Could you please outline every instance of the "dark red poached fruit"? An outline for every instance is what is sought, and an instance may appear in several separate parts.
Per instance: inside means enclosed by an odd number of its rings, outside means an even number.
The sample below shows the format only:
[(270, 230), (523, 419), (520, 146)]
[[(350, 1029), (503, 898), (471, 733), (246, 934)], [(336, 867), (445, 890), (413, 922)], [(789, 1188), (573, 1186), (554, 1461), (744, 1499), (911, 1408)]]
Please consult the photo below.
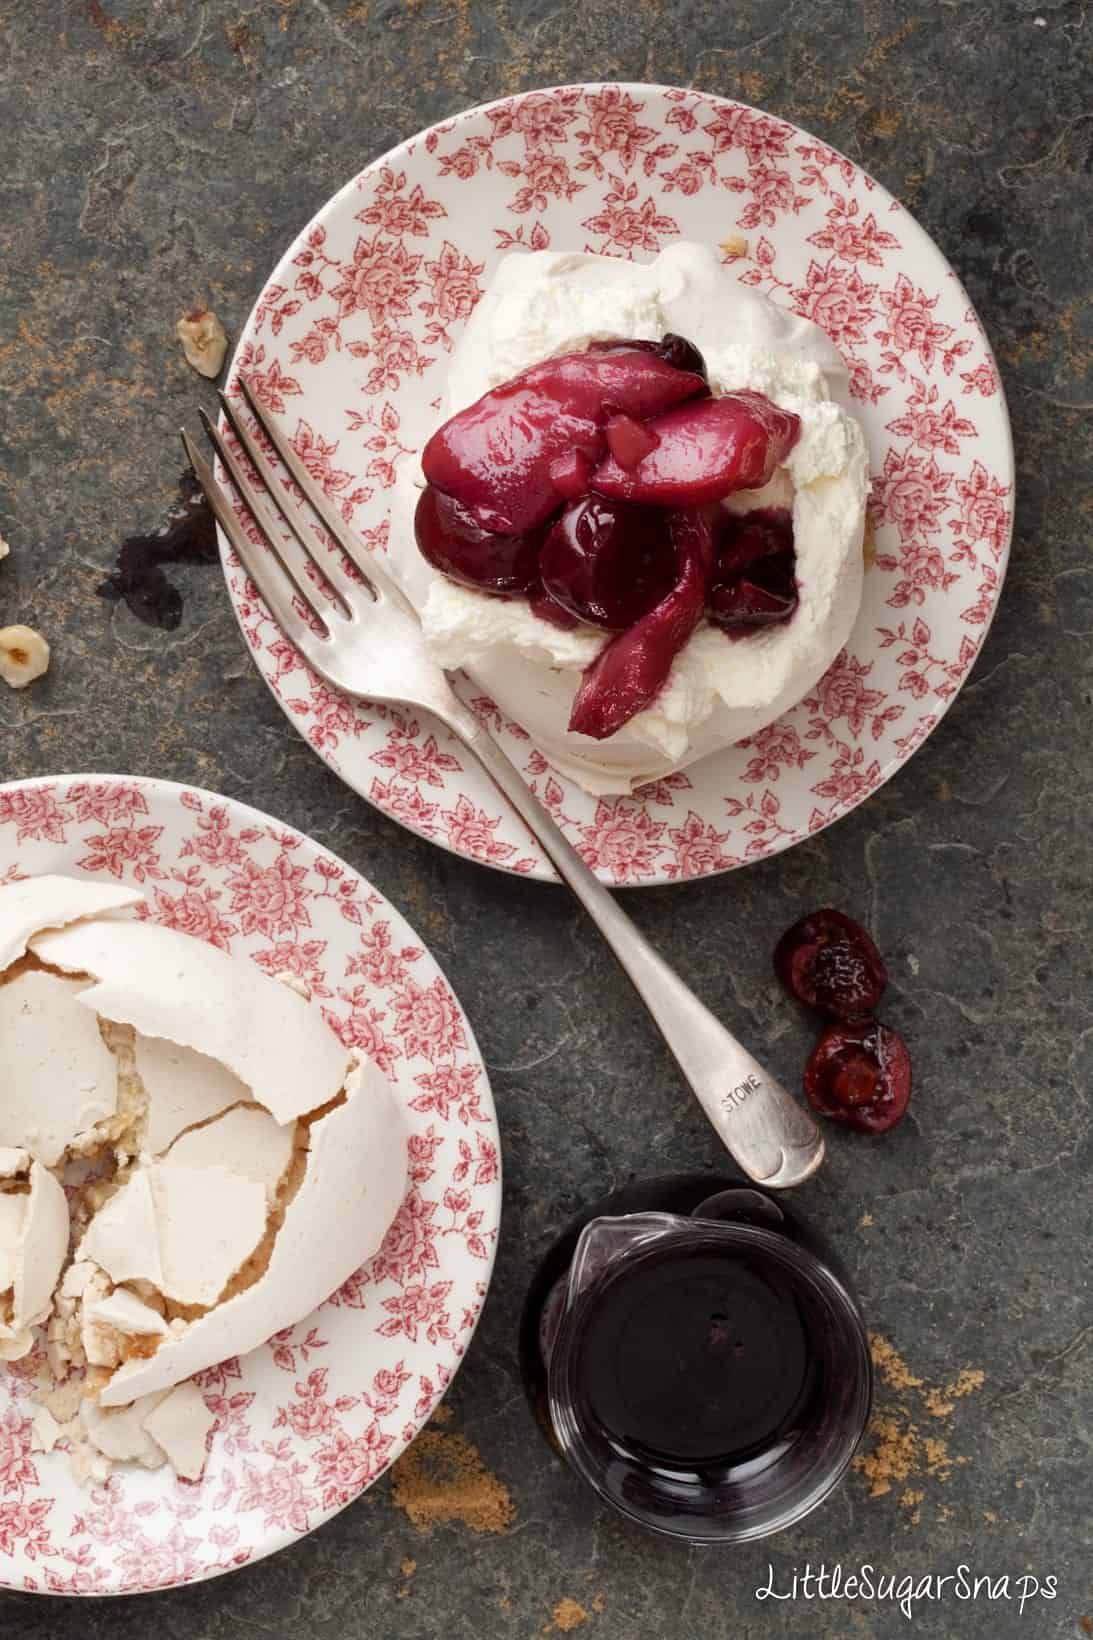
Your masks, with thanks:
[(592, 488), (604, 494), (646, 505), (691, 507), (718, 501), (737, 490), (762, 488), (786, 459), (799, 433), (799, 419), (756, 392), (740, 392), (680, 405), (647, 421), (646, 432), (657, 440), (654, 448), (634, 466), (625, 466), (611, 453), (599, 464), (591, 480)]
[(415, 535), (424, 558), (448, 578), (496, 594), (526, 596), (537, 614), (563, 627), (582, 620), (618, 633), (586, 671), (573, 706), (570, 729), (599, 739), (612, 735), (655, 698), (704, 611), (733, 637), (787, 618), (796, 606), (792, 528), (788, 512), (755, 514), (752, 522), (725, 519), (716, 504), (734, 491), (762, 487), (786, 458), (799, 432), (798, 419), (755, 392), (710, 397), (702, 355), (684, 338), (670, 335), (657, 342), (612, 341), (541, 363), (493, 390), (436, 430), (422, 454), (427, 487), (416, 508)]
[(595, 495), (588, 495), (567, 506), (547, 536), (538, 562), (544, 590), (556, 603), (580, 619), (610, 630), (624, 630), (645, 615), (668, 594), (676, 580), (675, 552), (670, 535), (670, 514), (663, 510), (640, 508)]
[(787, 509), (763, 509), (740, 515), (721, 513), (716, 528), (716, 559), (708, 595), (708, 617), (734, 635), (744, 636), (749, 630), (783, 622), (792, 614), (797, 604), (792, 519)]
[(669, 515), (669, 529), (675, 564), (675, 585), (653, 609), (614, 638), (584, 672), (571, 713), (569, 730), (600, 740), (606, 739), (653, 702), (666, 681), (676, 655), (690, 637), (702, 615), (713, 552), (712, 528), (708, 512), (703, 509), (674, 509)]
[(552, 462), (576, 449), (598, 462), (606, 447), (604, 426), (610, 415), (622, 414), (642, 422), (705, 390), (703, 377), (671, 366), (651, 350), (621, 346), (547, 360), (488, 393), (440, 427), (425, 446), (421, 463), (426, 481), (462, 503), (485, 529), (511, 535), (523, 534), (541, 524), (557, 509), (559, 497), (550, 475)]
[(539, 553), (546, 531), (542, 529), (523, 535), (502, 534), (485, 529), (468, 509), (433, 486), (427, 486), (420, 496), (415, 513), (415, 536), (420, 552), (432, 566), (454, 582), (492, 592), (513, 594), (528, 593), (537, 585), (539, 574)]

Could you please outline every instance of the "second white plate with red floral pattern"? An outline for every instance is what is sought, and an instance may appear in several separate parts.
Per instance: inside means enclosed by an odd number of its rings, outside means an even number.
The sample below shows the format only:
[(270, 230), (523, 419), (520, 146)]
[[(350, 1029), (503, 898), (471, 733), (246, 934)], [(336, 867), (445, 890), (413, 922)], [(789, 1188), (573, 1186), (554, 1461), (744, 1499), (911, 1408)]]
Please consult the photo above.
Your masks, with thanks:
[(410, 1168), (408, 1194), (376, 1257), (314, 1313), (244, 1358), (225, 1361), (198, 1379), (216, 1421), (205, 1473), (198, 1485), (127, 1465), (101, 1486), (85, 1490), (74, 1481), (64, 1454), (31, 1452), (32, 1389), (39, 1355), (0, 1369), (0, 1586), (38, 1593), (90, 1595), (145, 1592), (215, 1576), (276, 1551), (314, 1529), (376, 1481), (428, 1419), (462, 1361), (485, 1298), (493, 1264), (501, 1204), (499, 1136), (487, 1076), (467, 1021), (445, 977), (402, 916), (349, 867), (290, 829), (239, 803), (161, 781), (97, 775), (34, 780), (0, 787), (0, 882), (44, 872), (69, 872), (140, 887), (155, 920), (253, 960), (269, 973), (291, 972), (306, 984), (340, 1039), (367, 1052), (389, 1076), (406, 1112)]
[[(844, 156), (780, 118), (693, 90), (632, 84), (554, 87), (473, 109), (420, 134), (369, 166), (321, 209), (274, 270), (244, 331), (232, 370), (245, 368), (265, 405), (288, 421), (296, 450), (373, 551), (387, 550), (396, 461), (420, 447), (434, 423), (449, 352), (500, 256), (513, 248), (579, 249), (647, 259), (677, 236), (718, 244), (741, 280), (819, 322), (845, 354), (871, 453), (876, 557), (850, 643), (810, 695), (756, 737), (625, 798), (595, 799), (553, 771), (517, 724), (502, 721), (491, 701), (466, 691), (587, 860), (609, 884), (637, 886), (713, 874), (780, 851), (845, 815), (899, 769), (937, 724), (971, 669), (1001, 593), (1012, 525), (1013, 455), (1008, 417), (991, 349), (962, 285), (936, 246), (902, 206)], [(279, 703), (322, 757), (351, 787), (397, 821), (449, 849), (507, 871), (549, 879), (554, 874), (468, 753), (427, 720), (347, 701), (316, 679), (278, 630), (223, 542), (228, 585), (247, 644)]]

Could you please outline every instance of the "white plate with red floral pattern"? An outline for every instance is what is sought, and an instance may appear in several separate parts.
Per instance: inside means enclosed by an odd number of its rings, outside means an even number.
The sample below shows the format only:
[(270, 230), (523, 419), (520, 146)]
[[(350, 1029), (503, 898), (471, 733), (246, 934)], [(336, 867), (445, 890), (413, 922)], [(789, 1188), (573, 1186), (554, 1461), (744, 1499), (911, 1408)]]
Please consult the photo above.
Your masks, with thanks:
[(293, 972), (306, 984), (340, 1038), (368, 1053), (386, 1070), (406, 1110), (411, 1187), (378, 1255), (317, 1311), (255, 1352), (201, 1375), (199, 1382), (216, 1421), (204, 1478), (197, 1485), (130, 1467), (119, 1468), (105, 1485), (84, 1491), (73, 1479), (64, 1453), (34, 1454), (29, 1443), (35, 1358), (0, 1369), (0, 1586), (40, 1593), (104, 1595), (143, 1592), (212, 1577), (272, 1553), (314, 1529), (371, 1485), (397, 1457), (435, 1408), (463, 1358), (489, 1285), (500, 1218), (499, 1136), (487, 1076), (468, 1023), (438, 965), (400, 914), (357, 873), (298, 833), (239, 803), (162, 781), (87, 774), (0, 785), (0, 882), (43, 872), (73, 872), (142, 888), (154, 919), (256, 961), (267, 973)]
[[(373, 551), (387, 549), (396, 461), (419, 448), (434, 424), (448, 355), (499, 257), (513, 248), (579, 249), (647, 259), (677, 236), (717, 244), (742, 281), (819, 322), (845, 355), (871, 452), (876, 557), (849, 645), (806, 699), (757, 736), (625, 798), (595, 799), (553, 770), (520, 729), (479, 696), (476, 705), (589, 863), (613, 885), (655, 884), (721, 872), (780, 851), (845, 815), (899, 769), (937, 724), (972, 667), (1000, 594), (1012, 528), (1013, 454), (1008, 417), (991, 348), (963, 287), (941, 253), (905, 209), (850, 160), (782, 119), (702, 92), (640, 84), (594, 84), (535, 91), (471, 110), (418, 135), (367, 167), (320, 211), (276, 267), (247, 324), (232, 368), (245, 367), (263, 403), (287, 421), (299, 454)], [(548, 879), (554, 874), (468, 753), (427, 720), (350, 702), (322, 685), (285, 641), (224, 545), (228, 586), (252, 655), (282, 707), (323, 758), (351, 787), (401, 824), (456, 852), (512, 872)]]

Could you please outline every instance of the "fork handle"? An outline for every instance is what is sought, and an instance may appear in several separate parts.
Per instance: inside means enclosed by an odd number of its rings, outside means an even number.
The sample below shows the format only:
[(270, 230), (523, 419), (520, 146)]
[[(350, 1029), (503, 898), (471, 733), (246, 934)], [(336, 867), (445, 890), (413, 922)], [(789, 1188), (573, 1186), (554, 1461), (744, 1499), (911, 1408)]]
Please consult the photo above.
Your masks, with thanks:
[(768, 1187), (783, 1188), (802, 1182), (818, 1168), (824, 1157), (824, 1139), (812, 1118), (711, 1013), (643, 936), (571, 844), (493, 737), (476, 721), (457, 720), (450, 723), (515, 810), (601, 932), (658, 1027), (690, 1087), (728, 1150), (749, 1179)]

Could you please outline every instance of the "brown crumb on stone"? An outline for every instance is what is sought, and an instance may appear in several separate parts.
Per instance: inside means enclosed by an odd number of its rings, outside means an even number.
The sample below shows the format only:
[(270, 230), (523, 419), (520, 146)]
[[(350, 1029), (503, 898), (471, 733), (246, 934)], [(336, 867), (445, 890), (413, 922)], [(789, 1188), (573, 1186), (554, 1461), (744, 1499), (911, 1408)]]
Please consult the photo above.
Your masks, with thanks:
[(233, 24), (226, 24), (224, 30), (225, 36), (231, 48), (238, 56), (245, 69), (252, 68), (254, 61), (254, 34), (250, 27), (241, 20)]
[(1079, 1625), (1085, 1634), (1089, 1635), (1093, 1635), (1093, 1618), (1087, 1615), (1083, 1615), (1079, 1620)]
[(604, 1595), (602, 1591), (598, 1591), (591, 1603), (591, 1611), (599, 1616), (605, 1609), (606, 1604)]
[(917, 1472), (919, 1447), (917, 1431), (906, 1419), (903, 1413), (894, 1416), (880, 1415), (872, 1419), (868, 1430), (875, 1443), (871, 1450), (854, 1457), (853, 1467), (865, 1476), (870, 1496), (879, 1497), (890, 1492), (894, 1484), (902, 1483), (911, 1475)]
[(589, 1621), (589, 1614), (581, 1604), (572, 1598), (566, 1597), (558, 1602), (553, 1609), (553, 1622), (543, 1631), (548, 1633), (552, 1629), (565, 1633), (569, 1633)]
[(965, 1368), (961, 1371), (956, 1380), (942, 1388), (934, 1387), (927, 1391), (923, 1397), (927, 1409), (932, 1416), (940, 1418), (948, 1417), (953, 1411), (956, 1401), (979, 1391), (985, 1382), (986, 1375), (982, 1370)]
[(401, 1572), (403, 1577), (407, 1579), (412, 1578), (417, 1568), (417, 1563), (415, 1559), (411, 1558), (405, 1558), (401, 1564)]
[(906, 1487), (899, 1500), (900, 1506), (905, 1509), (913, 1510), (922, 1502), (925, 1496), (924, 1491)]
[(1022, 1479), (1015, 1480), (1015, 1488), (1019, 1490), (1024, 1488), (1026, 1482)]
[(453, 1415), (452, 1409), (448, 1405), (441, 1403), (435, 1409), (429, 1421), (431, 1423), (443, 1426), (448, 1424), (452, 1421)]
[[(947, 1442), (929, 1436), (922, 1441), (927, 1473), (943, 1480), (947, 1479), (951, 1471), (953, 1460), (949, 1455)], [(957, 1459), (958, 1464), (966, 1460)]]
[(878, 1333), (870, 1332), (869, 1341), (872, 1360), (884, 1382), (893, 1390), (904, 1390), (922, 1387), (923, 1381), (912, 1374), (906, 1364), (891, 1343)]
[(404, 1511), (416, 1529), (427, 1535), (435, 1524), (457, 1521), (475, 1531), (502, 1534), (508, 1530), (516, 1514), (507, 1486), (487, 1470), (477, 1448), (460, 1434), (447, 1434), (425, 1429), (392, 1468), (392, 1493), (395, 1504)]
[(987, 1509), (983, 1514), (984, 1521), (992, 1525), (997, 1523), (999, 1518), (996, 1512)]
[(864, 1213), (859, 1223), (859, 1228), (866, 1229), (872, 1227), (874, 1223), (873, 1215), (869, 1213)]

